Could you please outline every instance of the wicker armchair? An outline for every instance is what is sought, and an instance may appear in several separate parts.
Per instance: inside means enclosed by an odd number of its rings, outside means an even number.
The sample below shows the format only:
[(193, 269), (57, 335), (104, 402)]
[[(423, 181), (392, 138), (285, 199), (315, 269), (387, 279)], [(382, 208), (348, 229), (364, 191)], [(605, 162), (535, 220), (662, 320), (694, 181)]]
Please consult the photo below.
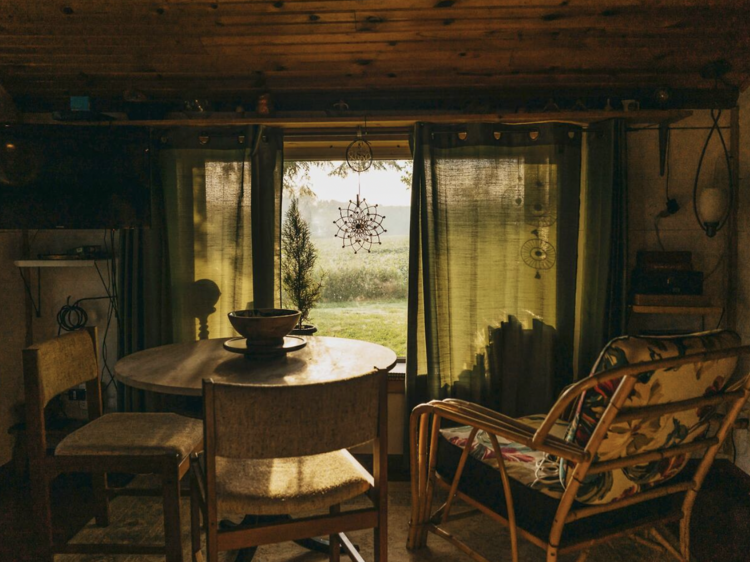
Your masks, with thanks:
[[(750, 346), (739, 347), (739, 336), (725, 330), (678, 337), (624, 337), (613, 340), (604, 349), (590, 375), (565, 390), (548, 414), (515, 419), (477, 405), (452, 398), (418, 405), (411, 414), (412, 510), (408, 548), (425, 546), (428, 531), (442, 537), (479, 562), (487, 560), (442, 526), (451, 520), (482, 513), (509, 528), (513, 561), (518, 561), (517, 539), (519, 535), (546, 550), (548, 562), (565, 553), (581, 552), (584, 559), (590, 547), (620, 535), (646, 532), (636, 539), (655, 548), (666, 550), (683, 562), (690, 559), (689, 529), (692, 508), (705, 476), (750, 392), (750, 377), (734, 375), (738, 356), (750, 353)], [(661, 523), (680, 521), (680, 547), (673, 546), (662, 531)], [(447, 499), (434, 511), (432, 504), (436, 487), (447, 491)], [(471, 507), (456, 513), (453, 508), (457, 498)], [(573, 419), (564, 418), (573, 405)]]

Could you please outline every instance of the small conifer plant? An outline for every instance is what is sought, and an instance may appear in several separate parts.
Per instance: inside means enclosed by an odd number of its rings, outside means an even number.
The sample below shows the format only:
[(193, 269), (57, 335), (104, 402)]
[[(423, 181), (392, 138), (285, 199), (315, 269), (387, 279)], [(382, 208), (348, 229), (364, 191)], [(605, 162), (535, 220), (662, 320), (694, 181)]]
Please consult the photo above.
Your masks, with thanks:
[(313, 271), (317, 260), (318, 254), (312, 240), (309, 226), (300, 213), (298, 198), (293, 197), (286, 213), (281, 235), (283, 257), (282, 262), (282, 283), (285, 291), (295, 308), (301, 312), (299, 323), (299, 329), (308, 318), (311, 311), (322, 295), (322, 283), (315, 275)]

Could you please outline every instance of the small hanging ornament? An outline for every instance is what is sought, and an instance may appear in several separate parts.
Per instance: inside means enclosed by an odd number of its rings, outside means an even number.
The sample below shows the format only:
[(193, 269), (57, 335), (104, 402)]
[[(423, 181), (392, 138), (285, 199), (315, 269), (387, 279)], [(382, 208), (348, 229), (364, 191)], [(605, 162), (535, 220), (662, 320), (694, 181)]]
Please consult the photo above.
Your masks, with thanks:
[(373, 244), (382, 244), (380, 236), (387, 231), (382, 227), (382, 222), (386, 217), (378, 213), (378, 205), (371, 205), (361, 198), (361, 189), (360, 174), (370, 168), (373, 160), (372, 150), (370, 144), (362, 138), (361, 130), (358, 130), (358, 138), (349, 145), (346, 152), (346, 158), (348, 166), (358, 174), (358, 191), (355, 202), (350, 200), (346, 209), (339, 208), (340, 217), (332, 222), (337, 226), (338, 230), (334, 236), (342, 239), (342, 248), (352, 247), (355, 254), (363, 249), (370, 253)]
[(359, 174), (366, 171), (371, 167), (373, 160), (373, 155), (371, 146), (368, 141), (362, 138), (362, 131), (358, 127), (357, 134), (357, 138), (347, 147), (346, 154), (346, 160), (349, 167)]
[(340, 216), (334, 223), (339, 228), (335, 236), (342, 239), (342, 248), (349, 246), (353, 248), (355, 254), (362, 249), (370, 252), (373, 244), (381, 245), (380, 235), (386, 232), (382, 225), (385, 216), (378, 214), (378, 205), (370, 206), (365, 199), (361, 199), (358, 192), (355, 202), (350, 200), (347, 209), (339, 208)]

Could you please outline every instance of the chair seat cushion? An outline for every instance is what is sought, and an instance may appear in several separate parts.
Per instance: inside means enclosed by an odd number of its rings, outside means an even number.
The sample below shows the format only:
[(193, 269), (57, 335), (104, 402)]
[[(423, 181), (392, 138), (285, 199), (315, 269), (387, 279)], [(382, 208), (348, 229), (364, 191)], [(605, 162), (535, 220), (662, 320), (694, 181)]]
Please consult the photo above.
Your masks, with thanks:
[[(681, 519), (681, 504), (685, 494), (679, 493), (588, 517), (566, 524), (559, 545), (566, 546), (588, 542), (604, 534), (616, 533), (625, 528), (651, 522)], [(519, 527), (544, 541), (548, 540), (550, 531), (560, 500), (550, 494), (523, 484), (515, 478), (509, 478), (516, 519)], [(500, 475), (493, 464), (483, 462), (470, 455), (464, 468), (458, 489), (507, 519), (507, 505)], [(437, 472), (443, 479), (452, 482), (463, 448), (450, 442), (444, 433), (438, 441)], [(675, 478), (674, 482), (682, 482), (692, 478), (695, 468), (692, 463)], [(506, 466), (510, 475), (510, 467), (518, 462), (508, 462), (505, 453), (506, 445), (501, 445)], [(587, 507), (579, 502), (574, 502), (573, 509)], [(456, 513), (464, 508), (456, 507)]]
[(201, 420), (188, 418), (170, 413), (113, 413), (101, 416), (64, 438), (55, 449), (55, 456), (105, 455), (110, 456), (138, 456), (176, 454), (183, 458), (199, 446), (203, 437), (203, 426)]
[[(498, 440), (508, 476), (523, 485), (537, 490), (553, 498), (559, 498), (564, 491), (559, 476), (559, 464), (556, 459), (549, 457), (542, 452), (534, 450), (526, 446), (506, 440), (498, 435)], [(470, 452), (470, 456), (497, 470), (498, 466), (496, 455), (489, 437), (486, 432), (480, 430), (477, 434)], [(463, 448), (471, 432), (471, 426), (461, 426), (442, 430), (442, 436), (453, 445)], [(531, 427), (539, 427), (545, 419), (545, 415), (534, 415), (517, 418)], [(563, 421), (558, 420), (550, 432), (553, 436), (564, 438), (569, 425)]]
[(372, 476), (345, 450), (302, 457), (251, 460), (216, 457), (216, 490), (219, 513), (227, 515), (232, 514), (280, 515), (325, 508), (364, 493), (374, 485)]

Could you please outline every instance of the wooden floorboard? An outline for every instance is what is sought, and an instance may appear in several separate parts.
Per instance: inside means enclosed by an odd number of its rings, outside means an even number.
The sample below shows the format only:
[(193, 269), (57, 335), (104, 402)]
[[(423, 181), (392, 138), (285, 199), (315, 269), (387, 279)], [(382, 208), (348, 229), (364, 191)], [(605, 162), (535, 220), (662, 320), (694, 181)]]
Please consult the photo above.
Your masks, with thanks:
[[(692, 538), (693, 555), (698, 562), (737, 562), (747, 560), (747, 554), (750, 550), (750, 476), (726, 460), (717, 461), (705, 484), (694, 511)], [(32, 562), (34, 558), (34, 540), (27, 522), (31, 516), (28, 483), (16, 478), (9, 466), (0, 467), (0, 562)], [(66, 480), (58, 479), (53, 487), (53, 515), (56, 533), (60, 540), (73, 536), (93, 515), (89, 478), (81, 475), (69, 475)], [(114, 478), (114, 485), (122, 485), (126, 482), (125, 477)]]

